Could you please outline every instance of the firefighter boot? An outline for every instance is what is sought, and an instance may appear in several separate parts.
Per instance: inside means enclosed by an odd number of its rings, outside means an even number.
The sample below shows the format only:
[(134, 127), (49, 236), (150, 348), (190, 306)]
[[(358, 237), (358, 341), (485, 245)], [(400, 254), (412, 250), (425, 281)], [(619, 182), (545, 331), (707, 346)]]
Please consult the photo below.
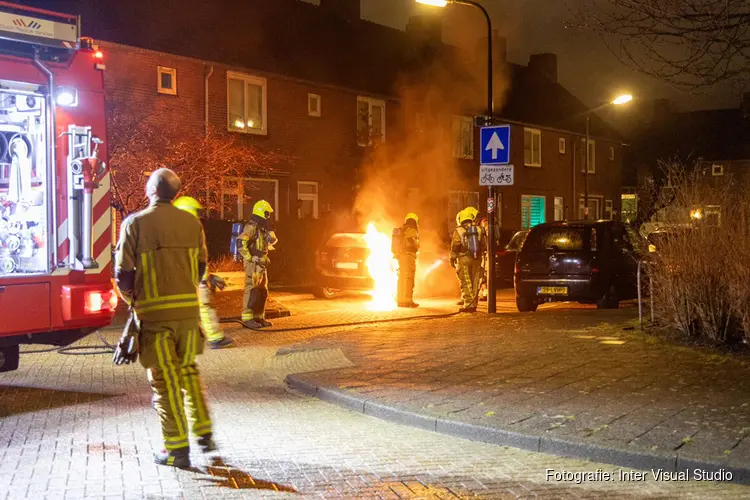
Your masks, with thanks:
[(219, 349), (233, 345), (233, 339), (225, 335), (220, 338), (221, 339), (213, 340), (208, 342), (210, 349)]
[(258, 323), (263, 327), (269, 327), (273, 326), (273, 324), (265, 319), (266, 318), (261, 318), (254, 320)]
[(212, 438), (212, 433), (207, 434), (198, 438), (198, 443), (203, 453), (207, 453), (212, 452), (217, 450), (217, 446)]
[(164, 450), (155, 453), (154, 456), (155, 463), (159, 465), (165, 465), (184, 469), (191, 466), (189, 454), (189, 447), (184, 447), (182, 448), (178, 448), (170, 451)]

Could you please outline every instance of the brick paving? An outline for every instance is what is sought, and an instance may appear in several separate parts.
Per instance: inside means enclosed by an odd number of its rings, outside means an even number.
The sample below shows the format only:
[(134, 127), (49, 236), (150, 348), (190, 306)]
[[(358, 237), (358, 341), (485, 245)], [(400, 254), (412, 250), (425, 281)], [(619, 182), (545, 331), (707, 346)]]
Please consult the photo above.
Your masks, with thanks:
[[(270, 334), (231, 329), (239, 346), (224, 350), (207, 352), (200, 360), (213, 411), (220, 454), (205, 456), (193, 452), (194, 471), (182, 471), (153, 465), (150, 451), (160, 445), (158, 423), (150, 404), (150, 392), (143, 372), (136, 366), (114, 367), (109, 356), (69, 356), (53, 353), (23, 355), (20, 370), (0, 376), (0, 499), (137, 498), (462, 498), (475, 496), (482, 498), (750, 498), (743, 486), (703, 482), (582, 482), (546, 480), (545, 469), (574, 472), (615, 471), (616, 467), (481, 443), (398, 425), (348, 410), (288, 390), (283, 381), (290, 373), (346, 373), (364, 360), (351, 356), (352, 345), (361, 341), (373, 347), (372, 335), (379, 335), (384, 349), (378, 357), (395, 365), (408, 362), (399, 347), (415, 333), (398, 322), (385, 329), (356, 328), (346, 333), (317, 330)], [(441, 320), (456, 331), (467, 320)], [(87, 338), (84, 343), (97, 343), (97, 338)], [(437, 340), (440, 334), (437, 328), (432, 333)]]
[(634, 324), (634, 310), (603, 311), (558, 308), (531, 314), (502, 314), (492, 318), (463, 316), (364, 328), (310, 340), (297, 348), (340, 347), (354, 365), (347, 368), (293, 376), (293, 386), (320, 391), (324, 397), (372, 415), (379, 415), (434, 430), (447, 422), (463, 425), (480, 440), (484, 429), (506, 432), (497, 440), (498, 432), (485, 433), (485, 440), (492, 442), (517, 441), (522, 448), (554, 451), (562, 445), (576, 456), (593, 456), (616, 463), (624, 461), (616, 452), (644, 455), (643, 463), (670, 463), (681, 468), (696, 461), (712, 463), (712, 468), (736, 468), (735, 479), (742, 473), (746, 483), (750, 457), (750, 369), (746, 360), (692, 347), (678, 346), (623, 328)]

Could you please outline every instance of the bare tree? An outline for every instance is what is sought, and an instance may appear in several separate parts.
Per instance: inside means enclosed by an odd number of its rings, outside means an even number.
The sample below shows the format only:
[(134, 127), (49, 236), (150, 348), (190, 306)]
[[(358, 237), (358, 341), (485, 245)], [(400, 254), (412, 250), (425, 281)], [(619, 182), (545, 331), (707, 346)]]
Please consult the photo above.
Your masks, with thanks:
[(705, 89), (719, 83), (732, 82), (744, 84), (750, 74), (750, 3), (746, 0), (571, 0), (578, 24), (599, 33), (616, 56), (622, 61), (649, 75), (657, 77), (675, 86), (690, 90)]
[(224, 178), (270, 175), (284, 158), (281, 154), (263, 151), (245, 142), (236, 134), (231, 134), (217, 130), (210, 130), (207, 134), (195, 133), (171, 133), (154, 124), (151, 115), (137, 112), (138, 107), (118, 107), (114, 104), (109, 114), (108, 129), (110, 147), (109, 158), (112, 176), (112, 205), (122, 218), (146, 205), (145, 182), (151, 171), (163, 167), (172, 169), (180, 176), (182, 183), (182, 193), (199, 199), (207, 210), (216, 211), (220, 208), (222, 183)]

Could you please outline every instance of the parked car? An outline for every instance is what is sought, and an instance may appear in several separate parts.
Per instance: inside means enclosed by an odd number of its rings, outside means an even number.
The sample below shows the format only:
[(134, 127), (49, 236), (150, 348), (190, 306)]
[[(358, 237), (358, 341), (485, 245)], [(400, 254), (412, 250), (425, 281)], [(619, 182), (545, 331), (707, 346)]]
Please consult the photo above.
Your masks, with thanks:
[(498, 282), (513, 286), (513, 280), (516, 258), (528, 234), (527, 230), (516, 232), (505, 246), (497, 250), (495, 254), (495, 275)]
[(638, 257), (631, 242), (627, 225), (614, 221), (579, 221), (541, 224), (531, 229), (517, 259), (514, 277), (516, 302), (519, 312), (535, 311), (540, 303), (556, 301), (577, 301), (583, 303), (596, 303), (598, 308), (617, 308), (621, 300), (633, 298), (637, 295), (636, 277)]
[(363, 233), (338, 233), (332, 235), (323, 247), (316, 252), (317, 281), (313, 289), (313, 295), (318, 298), (333, 298), (336, 290), (368, 291), (373, 289), (374, 284), (367, 267), (366, 261), (370, 253)]

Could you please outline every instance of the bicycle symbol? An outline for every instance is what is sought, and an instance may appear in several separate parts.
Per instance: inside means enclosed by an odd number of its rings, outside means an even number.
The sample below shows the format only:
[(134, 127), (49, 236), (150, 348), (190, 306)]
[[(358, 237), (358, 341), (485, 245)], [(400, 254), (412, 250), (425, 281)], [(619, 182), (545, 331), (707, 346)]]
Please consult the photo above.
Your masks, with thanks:
[(481, 183), (484, 184), (493, 184), (495, 183), (495, 179), (493, 175), (489, 172), (486, 172), (482, 178), (481, 179)]

